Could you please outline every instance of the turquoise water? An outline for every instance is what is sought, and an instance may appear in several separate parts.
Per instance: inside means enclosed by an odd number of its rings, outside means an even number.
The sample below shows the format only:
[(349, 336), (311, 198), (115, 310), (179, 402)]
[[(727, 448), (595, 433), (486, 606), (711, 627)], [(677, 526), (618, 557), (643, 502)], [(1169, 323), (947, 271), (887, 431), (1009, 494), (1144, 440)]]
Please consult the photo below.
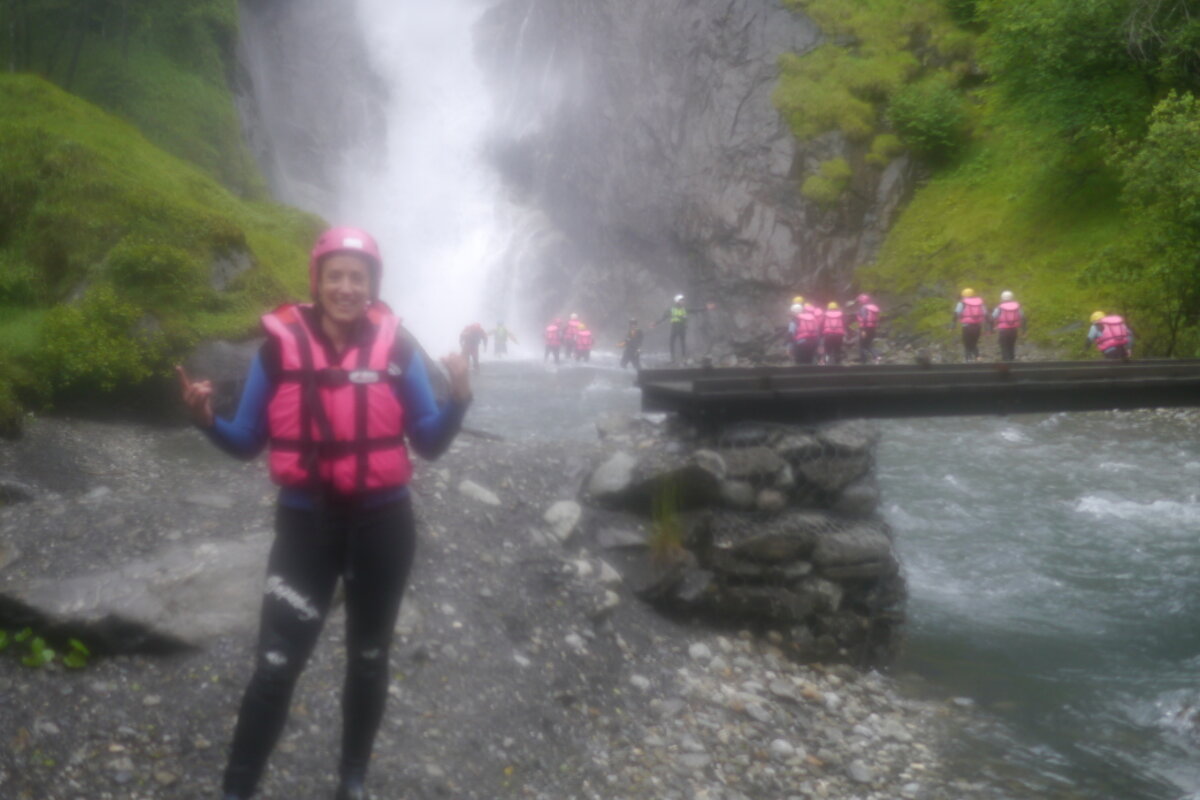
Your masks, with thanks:
[(1144, 414), (1078, 414), (1046, 416), (886, 422), (879, 460), (885, 514), (894, 527), (910, 585), (910, 640), (898, 669), (915, 671), (949, 694), (975, 699), (986, 723), (962, 741), (963, 755), (1027, 782), (1026, 795), (1122, 799), (1200, 797), (1200, 727), (1193, 721), (1200, 699), (1200, 428), (1176, 420)]

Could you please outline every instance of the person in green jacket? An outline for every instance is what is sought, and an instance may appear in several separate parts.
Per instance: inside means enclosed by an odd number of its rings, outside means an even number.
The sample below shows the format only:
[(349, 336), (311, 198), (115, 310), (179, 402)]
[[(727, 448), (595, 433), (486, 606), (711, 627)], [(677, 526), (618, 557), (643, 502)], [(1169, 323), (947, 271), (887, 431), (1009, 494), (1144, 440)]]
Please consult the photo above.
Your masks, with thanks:
[(516, 337), (511, 331), (507, 329), (503, 322), (498, 322), (496, 327), (491, 333), (493, 340), (493, 353), (498, 357), (503, 356), (507, 354), (507, 342), (511, 339), (514, 343), (520, 344)]
[(686, 307), (684, 294), (677, 294), (672, 305), (659, 320), (652, 324), (652, 328), (665, 321), (670, 321), (670, 336), (669, 343), (672, 364), (676, 361), (675, 346), (678, 340), (680, 347), (680, 360), (685, 360), (687, 356), (686, 347), (686, 337), (688, 318), (689, 313), (700, 313), (716, 309), (715, 303), (708, 303), (704, 306), (690, 309)]

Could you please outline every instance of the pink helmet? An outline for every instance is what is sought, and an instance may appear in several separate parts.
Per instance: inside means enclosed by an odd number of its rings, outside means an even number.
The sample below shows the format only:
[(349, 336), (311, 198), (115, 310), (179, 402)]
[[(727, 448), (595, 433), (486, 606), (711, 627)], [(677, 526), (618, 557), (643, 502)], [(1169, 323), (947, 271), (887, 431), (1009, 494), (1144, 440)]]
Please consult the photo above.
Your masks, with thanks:
[(353, 253), (366, 257), (372, 266), (372, 300), (378, 299), (382, 268), (382, 260), (378, 245), (372, 236), (364, 230), (352, 227), (335, 227), (327, 230), (319, 236), (311, 251), (309, 264), (311, 296), (315, 299), (317, 295), (318, 267), (321, 259), (331, 254), (341, 252)]
[(865, 304), (870, 302), (871, 300), (870, 296), (864, 293), (857, 295), (856, 302), (860, 304)]

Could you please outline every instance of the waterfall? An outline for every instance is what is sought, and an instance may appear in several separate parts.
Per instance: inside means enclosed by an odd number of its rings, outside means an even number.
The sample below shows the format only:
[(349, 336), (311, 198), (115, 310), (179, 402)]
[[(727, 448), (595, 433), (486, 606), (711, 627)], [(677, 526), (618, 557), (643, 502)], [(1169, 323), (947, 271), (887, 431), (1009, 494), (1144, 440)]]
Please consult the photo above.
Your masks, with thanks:
[(338, 219), (365, 227), (377, 236), (388, 262), (382, 295), (431, 351), (441, 352), (456, 345), (458, 332), (471, 321), (491, 326), (496, 320), (480, 318), (485, 310), (495, 313), (498, 304), (484, 302), (489, 275), (503, 249), (505, 236), (498, 223), (503, 197), (499, 180), (483, 156), (493, 110), (482, 72), (475, 62), (472, 31), (482, 9), (472, 0), (442, 0), (436, 3), (397, 3), (393, 0), (355, 0), (368, 60), (389, 91), (384, 111), (387, 131), (382, 158), (350, 157), (338, 178)]
[(242, 104), (248, 132), (277, 198), (319, 214), (332, 224), (354, 225), (370, 231), (379, 241), (386, 262), (382, 296), (430, 351), (438, 354), (456, 348), (458, 333), (472, 321), (490, 327), (506, 316), (517, 298), (511, 274), (501, 271), (516, 243), (528, 235), (517, 231), (527, 214), (508, 201), (499, 177), (486, 158), (486, 147), (495, 117), (491, 93), (475, 57), (474, 29), (487, 4), (476, 0), (442, 0), (436, 3), (397, 3), (392, 0), (242, 0), (242, 62), (252, 98)]

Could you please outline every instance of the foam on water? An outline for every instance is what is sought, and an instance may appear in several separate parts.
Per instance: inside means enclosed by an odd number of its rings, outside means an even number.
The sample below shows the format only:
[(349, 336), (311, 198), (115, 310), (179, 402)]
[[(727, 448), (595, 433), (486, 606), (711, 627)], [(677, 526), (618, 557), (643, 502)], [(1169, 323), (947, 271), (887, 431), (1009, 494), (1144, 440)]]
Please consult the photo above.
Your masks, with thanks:
[(1183, 502), (1171, 500), (1159, 499), (1148, 502), (1121, 499), (1100, 495), (1085, 495), (1075, 504), (1075, 511), (1099, 518), (1113, 518), (1136, 523), (1143, 527), (1171, 527), (1191, 535), (1195, 535), (1197, 525), (1200, 524), (1200, 504), (1194, 502)]
[(1173, 800), (1200, 787), (1200, 737), (1190, 730), (1200, 718), (1179, 712), (1200, 704), (1195, 686), (1200, 664), (1186, 665), (1200, 650), (1200, 499), (1196, 484), (1200, 444), (1181, 423), (1146, 416), (1105, 413), (1005, 419), (970, 418), (886, 423), (878, 462), (887, 518), (894, 528), (909, 584), (911, 628), (905, 663), (960, 693), (1005, 700), (996, 719), (1007, 733), (980, 733), (980, 752), (1006, 754), (1010, 768), (1034, 768), (1051, 785), (1074, 785), (1077, 796), (1091, 800)]

